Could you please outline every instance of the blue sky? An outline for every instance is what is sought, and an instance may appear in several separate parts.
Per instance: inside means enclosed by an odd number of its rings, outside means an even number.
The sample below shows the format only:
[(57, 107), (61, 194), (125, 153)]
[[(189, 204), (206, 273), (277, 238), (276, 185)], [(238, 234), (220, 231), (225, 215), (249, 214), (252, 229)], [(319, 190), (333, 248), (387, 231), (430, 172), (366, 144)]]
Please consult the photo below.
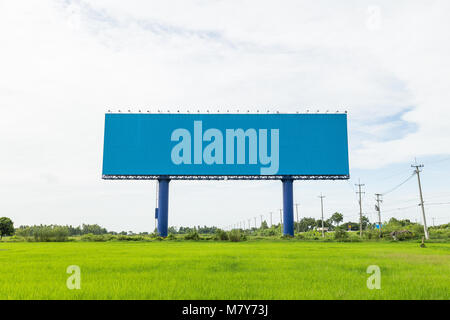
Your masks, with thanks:
[[(356, 220), (358, 211), (354, 185), (360, 179), (365, 185), (364, 212), (374, 219), (374, 194), (390, 190), (408, 177), (415, 158), (425, 165), (422, 175), (429, 224), (449, 222), (450, 205), (440, 204), (450, 202), (449, 174), (450, 162), (449, 136), (450, 100), (450, 45), (447, 40), (450, 23), (446, 14), (450, 8), (449, 1), (347, 1), (341, 4), (331, 0), (311, 1), (135, 1), (94, 0), (90, 1), (63, 1), (43, 0), (38, 2), (0, 1), (0, 70), (0, 147), (4, 152), (0, 168), (0, 215), (11, 216), (17, 225), (48, 223), (70, 224), (97, 223), (113, 230), (147, 231), (152, 229), (155, 188), (154, 182), (101, 181), (104, 114), (108, 109), (193, 110), (264, 110), (287, 112), (314, 110), (348, 110), (351, 176), (350, 182), (295, 182), (295, 196), (301, 210), (300, 216), (320, 217), (319, 193), (324, 192), (326, 214), (341, 210), (347, 219)], [(172, 182), (169, 225), (217, 225), (222, 227), (277, 210), (281, 207), (281, 182), (236, 182)], [(417, 180), (413, 179), (385, 197), (383, 220), (392, 216), (419, 220)]]

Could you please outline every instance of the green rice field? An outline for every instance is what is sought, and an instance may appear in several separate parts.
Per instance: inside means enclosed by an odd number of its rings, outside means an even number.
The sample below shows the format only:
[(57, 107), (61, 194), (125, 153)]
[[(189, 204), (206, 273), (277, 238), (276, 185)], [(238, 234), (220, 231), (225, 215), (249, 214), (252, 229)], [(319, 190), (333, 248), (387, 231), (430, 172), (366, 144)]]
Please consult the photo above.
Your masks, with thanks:
[[(14, 243), (0, 243), (0, 299), (446, 299), (450, 299), (450, 243), (429, 243), (426, 248), (420, 248), (418, 243), (408, 242), (376, 242), (342, 243), (288, 241), (261, 241), (240, 242), (180, 241), (129, 242), (79, 242), (45, 243), (22, 242)], [(78, 265), (81, 271), (81, 289), (69, 290), (65, 284), (69, 275), (66, 271), (69, 265)], [(366, 284), (369, 275), (366, 271), (369, 265), (378, 265), (381, 271), (381, 289), (369, 290)]]

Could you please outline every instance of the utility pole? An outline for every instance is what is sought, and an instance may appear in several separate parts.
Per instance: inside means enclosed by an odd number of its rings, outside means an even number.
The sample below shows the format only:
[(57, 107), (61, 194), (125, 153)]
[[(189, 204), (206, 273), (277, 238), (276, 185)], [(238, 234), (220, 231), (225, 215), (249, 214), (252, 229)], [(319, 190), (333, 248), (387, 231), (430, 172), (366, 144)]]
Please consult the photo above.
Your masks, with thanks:
[(381, 199), (382, 195), (383, 194), (375, 194), (376, 198), (377, 204), (375, 207), (377, 212), (378, 212), (379, 229), (380, 235), (380, 239), (381, 237), (381, 223), (382, 225), (381, 218), (381, 206), (380, 204), (384, 201)]
[(423, 196), (420, 177), (420, 172), (422, 171), (419, 169), (424, 167), (424, 165), (423, 164), (419, 165), (415, 164), (410, 166), (414, 168), (415, 168), (415, 173), (417, 174), (419, 189), (420, 198), (423, 218), (424, 227), (424, 231), (426, 240), (428, 240), (429, 239), (428, 228), (427, 228), (425, 212)]
[(270, 227), (272, 227), (272, 214), (274, 213), (270, 212)]
[(359, 198), (360, 216), (360, 237), (362, 237), (362, 194), (366, 193), (361, 191), (361, 187), (365, 186), (365, 184), (361, 184), (359, 180), (359, 183), (354, 185), (358, 186), (359, 190), (359, 191), (355, 193), (359, 194)]
[(282, 217), (282, 209), (280, 209), (280, 231), (281, 235), (283, 230), (282, 229), (283, 220)]
[(262, 224), (264, 215), (260, 215), (261, 221), (261, 227), (262, 229)]
[(322, 222), (322, 237), (326, 237), (324, 235), (324, 223), (323, 208), (323, 199), (326, 197), (322, 195), (322, 192), (321, 195), (319, 197), (321, 200), (321, 206), (322, 220), (321, 218)]
[(296, 209), (296, 213), (297, 227), (297, 231), (299, 234), (299, 224), (298, 209), (298, 205), (300, 204), (296, 203), (295, 205)]
[(248, 219), (248, 222), (249, 230), (251, 230), (251, 219)]

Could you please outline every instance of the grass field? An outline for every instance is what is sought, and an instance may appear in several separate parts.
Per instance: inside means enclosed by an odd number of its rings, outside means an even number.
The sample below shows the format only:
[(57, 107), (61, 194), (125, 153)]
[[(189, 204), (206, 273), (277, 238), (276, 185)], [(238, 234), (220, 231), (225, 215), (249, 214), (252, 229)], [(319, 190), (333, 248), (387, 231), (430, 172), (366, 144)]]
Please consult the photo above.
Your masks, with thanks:
[[(286, 241), (209, 242), (163, 241), (159, 242), (105, 242), (101, 243), (85, 242), (50, 243), (0, 243), (0, 299), (450, 299), (450, 244), (427, 244), (427, 248), (420, 248), (417, 243), (330, 243)], [(78, 265), (81, 269), (81, 290), (68, 290), (66, 286), (67, 275), (66, 268), (70, 265)], [(381, 290), (369, 290), (366, 285), (368, 276), (366, 270), (369, 265), (378, 265), (381, 270)]]

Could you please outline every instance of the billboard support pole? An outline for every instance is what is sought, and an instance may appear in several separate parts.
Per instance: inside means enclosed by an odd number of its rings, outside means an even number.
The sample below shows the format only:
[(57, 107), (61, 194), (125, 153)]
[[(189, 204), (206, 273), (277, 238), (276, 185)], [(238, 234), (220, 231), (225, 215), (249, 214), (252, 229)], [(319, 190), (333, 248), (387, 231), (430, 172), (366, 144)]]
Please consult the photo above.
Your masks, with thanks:
[(161, 237), (167, 237), (168, 233), (168, 216), (169, 194), (169, 185), (170, 179), (164, 178), (160, 178), (158, 181), (159, 190), (158, 195), (158, 232)]
[(294, 236), (294, 221), (293, 198), (293, 179), (282, 179), (283, 193), (283, 234), (289, 236)]

